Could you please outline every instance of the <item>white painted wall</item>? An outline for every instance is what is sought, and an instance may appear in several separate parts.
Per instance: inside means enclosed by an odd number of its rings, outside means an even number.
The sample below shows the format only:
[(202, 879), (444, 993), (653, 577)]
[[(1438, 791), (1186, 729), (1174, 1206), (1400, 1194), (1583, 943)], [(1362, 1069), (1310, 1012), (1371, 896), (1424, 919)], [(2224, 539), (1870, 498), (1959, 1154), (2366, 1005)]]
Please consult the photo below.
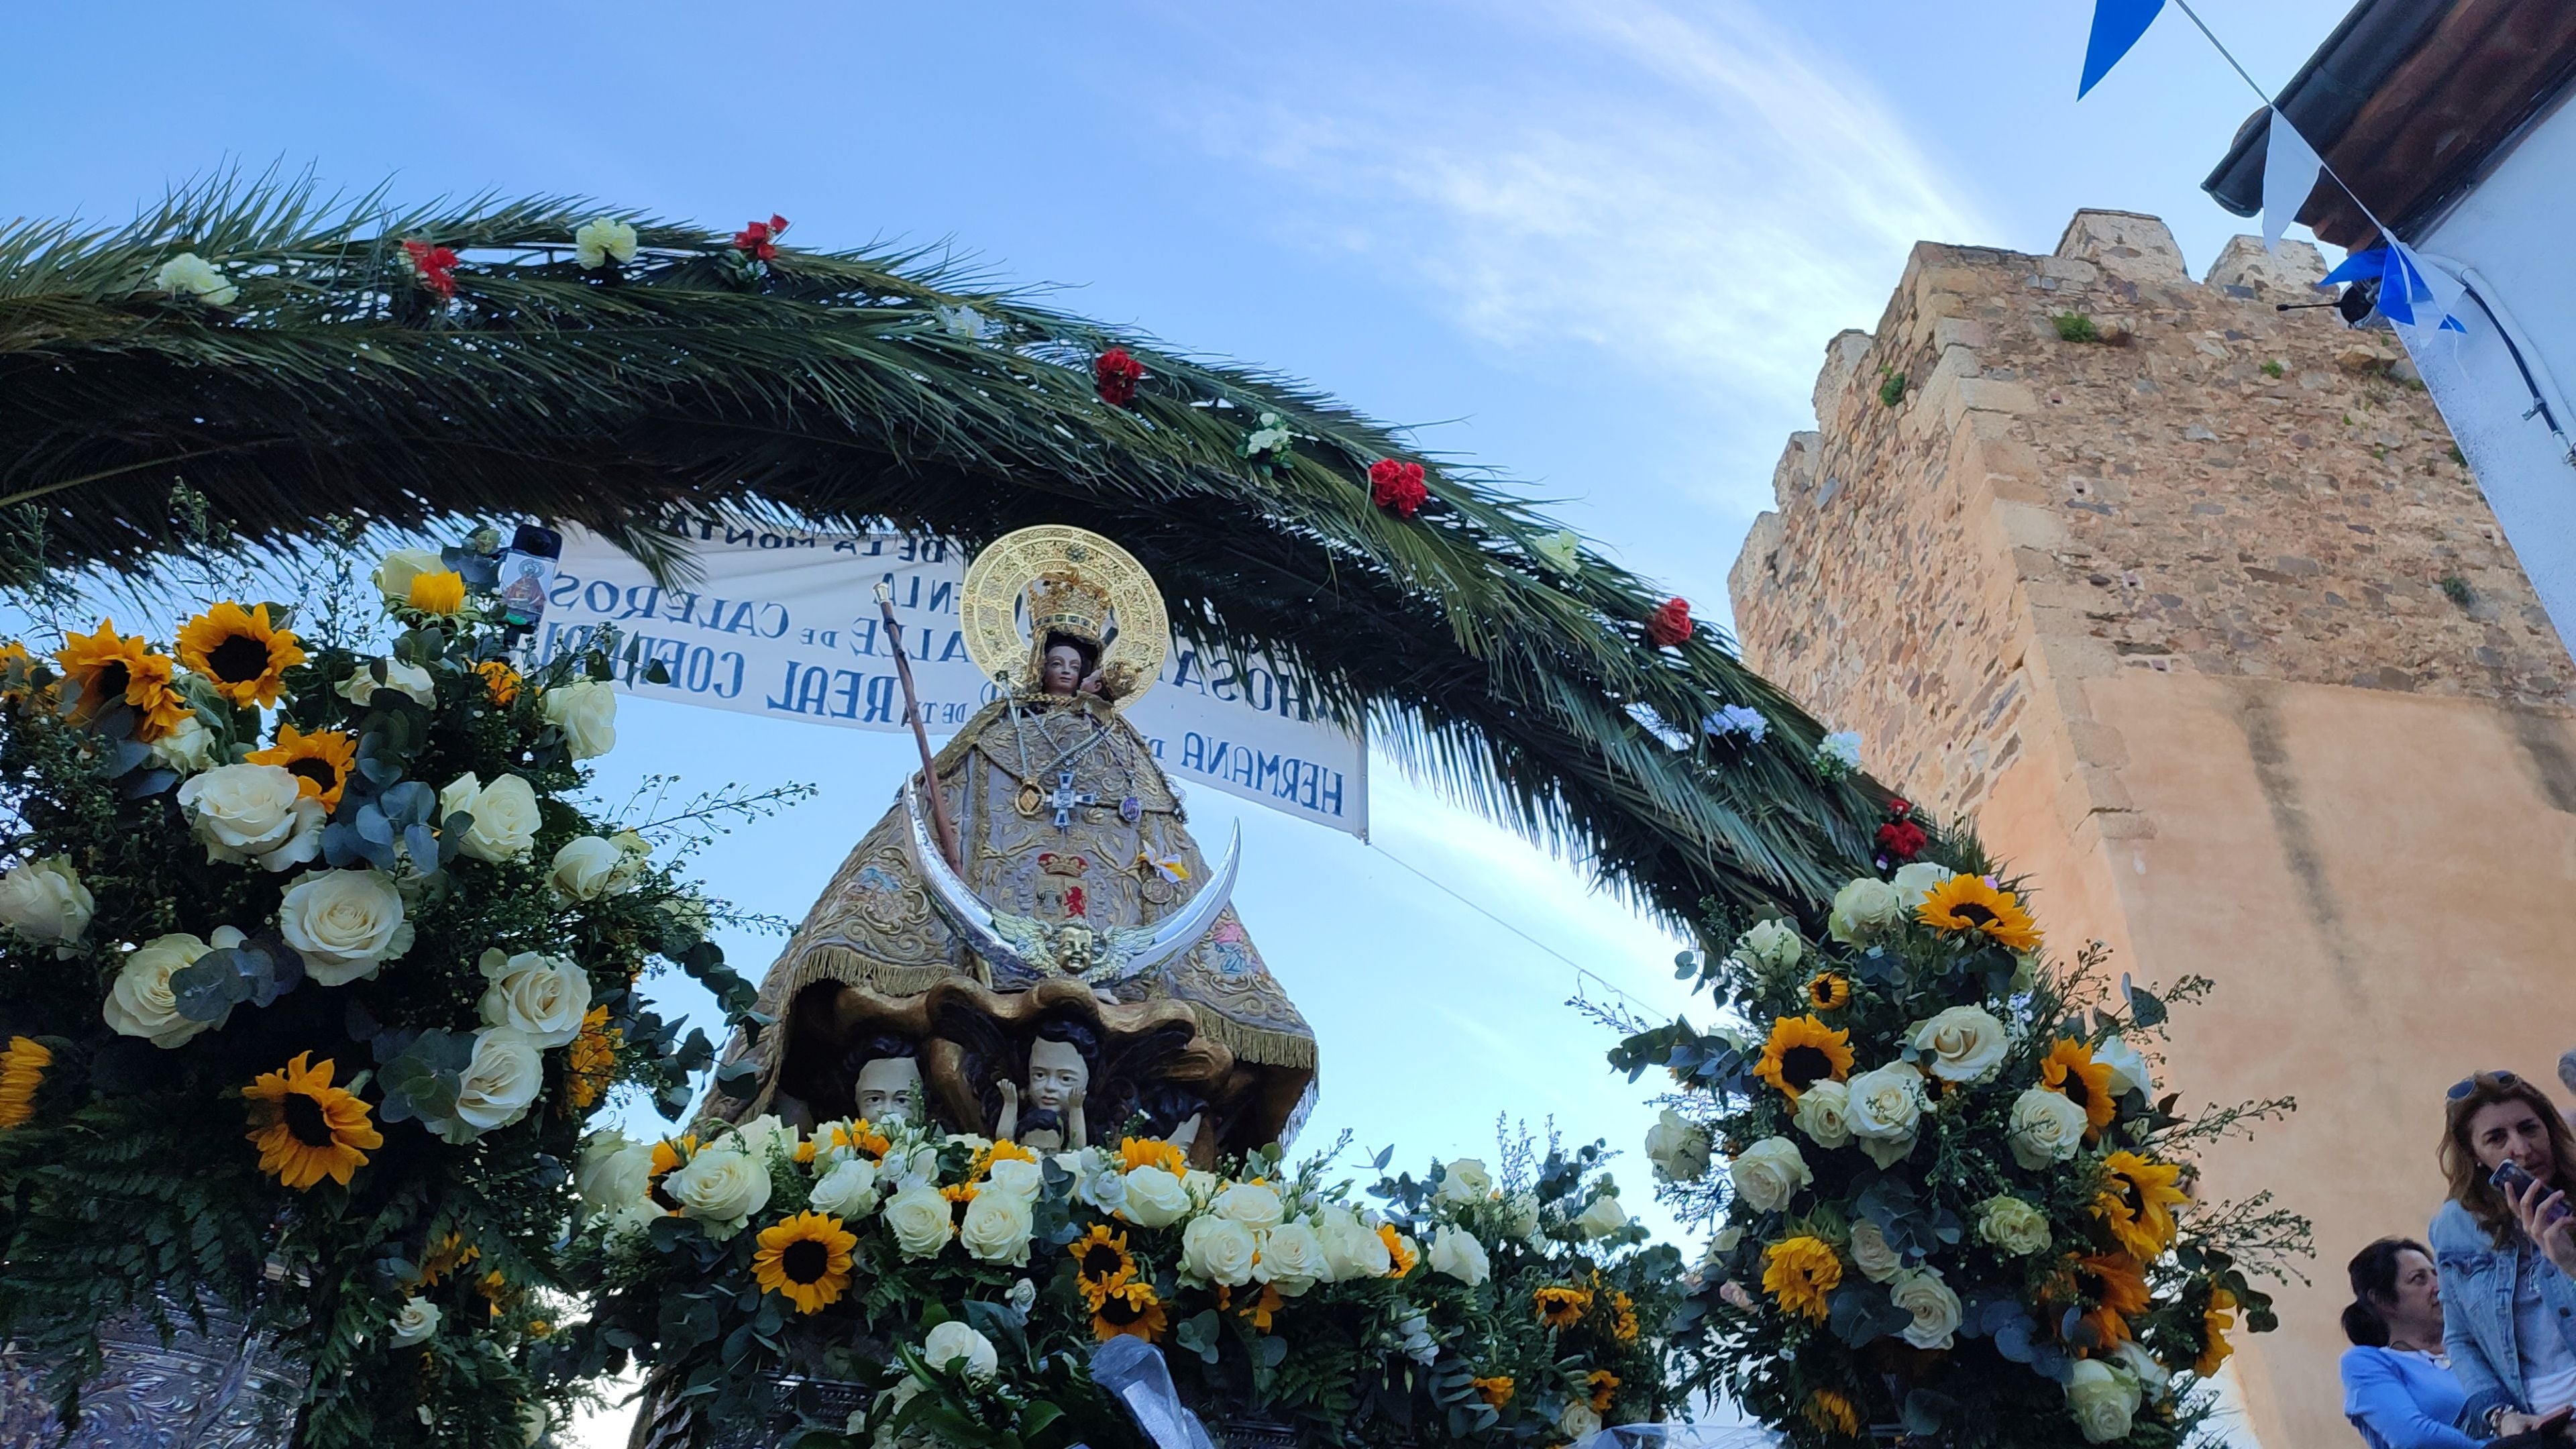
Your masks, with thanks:
[(2576, 465), (2540, 415), (2529, 416), (2534, 397), (2505, 342), (2510, 336), (2562, 429), (2576, 439), (2576, 418), (2561, 380), (2576, 380), (2576, 244), (2576, 105), (2563, 102), (2527, 133), (2481, 183), (2411, 243), (2426, 260), (2462, 277), (2497, 315), (2464, 298), (2456, 310), (2467, 335), (2416, 328), (2398, 329), (2564, 644), (2576, 649)]

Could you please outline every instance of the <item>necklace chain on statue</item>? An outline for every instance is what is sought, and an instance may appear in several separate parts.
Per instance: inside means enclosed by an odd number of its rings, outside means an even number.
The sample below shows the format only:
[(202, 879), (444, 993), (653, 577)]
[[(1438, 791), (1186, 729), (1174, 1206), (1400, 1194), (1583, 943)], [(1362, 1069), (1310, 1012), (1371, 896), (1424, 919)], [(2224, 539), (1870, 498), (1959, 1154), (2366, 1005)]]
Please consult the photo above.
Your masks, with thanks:
[[(1136, 769), (1131, 750), (1117, 738), (1117, 731), (1085, 715), (1072, 715), (1090, 727), (1073, 744), (1058, 747), (1042, 723), (1039, 728), (1044, 745), (1056, 751), (1042, 770), (1031, 767), (1027, 729), (1031, 713), (1012, 706), (1013, 739), (1018, 756), (1019, 804), (1021, 814), (1034, 816), (1042, 806), (1051, 808), (1056, 829), (1070, 829), (1072, 807), (1100, 803), (1088, 793), (1074, 789), (1075, 768), (1106, 743), (1110, 769), (1123, 778), (1124, 788), (1117, 808), (1123, 821), (1133, 825), (1141, 818), (1142, 806), (1136, 790)], [(1043, 778), (1052, 789), (1041, 788)]]

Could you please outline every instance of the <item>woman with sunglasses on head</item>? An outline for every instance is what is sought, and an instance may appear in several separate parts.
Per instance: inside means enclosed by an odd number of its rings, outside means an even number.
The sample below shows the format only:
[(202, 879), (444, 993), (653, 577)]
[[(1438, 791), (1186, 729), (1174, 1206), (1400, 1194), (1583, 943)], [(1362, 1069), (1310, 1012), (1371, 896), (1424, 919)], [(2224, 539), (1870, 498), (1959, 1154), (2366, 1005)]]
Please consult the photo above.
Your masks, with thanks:
[(2569, 1170), (2576, 1167), (2576, 1148), (2565, 1120), (2543, 1092), (2508, 1071), (2476, 1073), (2450, 1089), (2440, 1158), (2450, 1192), (2427, 1234), (2437, 1266), (2451, 1368), (2466, 1396), (2458, 1422), (2475, 1434), (2511, 1433), (2554, 1418), (2576, 1401), (2576, 1220), (2567, 1217)]

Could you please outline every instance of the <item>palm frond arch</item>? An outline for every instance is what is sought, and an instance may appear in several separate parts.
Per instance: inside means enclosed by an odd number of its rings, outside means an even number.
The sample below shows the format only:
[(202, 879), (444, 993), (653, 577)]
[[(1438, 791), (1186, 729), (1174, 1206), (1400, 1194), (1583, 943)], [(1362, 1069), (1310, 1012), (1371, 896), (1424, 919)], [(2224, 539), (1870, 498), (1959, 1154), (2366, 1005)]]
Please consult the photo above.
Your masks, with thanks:
[[(976, 545), (1033, 522), (1073, 522), (1119, 540), (1155, 572), (1181, 632), (1202, 642), (1268, 650), (1309, 675), (1323, 708), (1358, 720), (1455, 797), (1586, 862), (1602, 880), (1672, 923), (1697, 924), (1712, 899), (1735, 911), (1777, 904), (1809, 916), (1867, 856), (1883, 791), (1814, 766), (1822, 730), (1703, 627), (1677, 649), (1650, 646), (1644, 623), (1663, 598), (1647, 582), (1588, 552), (1560, 568), (1538, 546), (1558, 529), (1488, 472), (1413, 452), (1399, 433), (1287, 378), (1198, 358), (980, 284), (920, 253), (783, 251), (756, 277), (744, 275), (729, 235), (562, 197), (395, 209), (376, 196), (326, 203), (305, 187), (222, 184), (184, 192), (122, 229), (27, 221), (0, 228), (0, 565), (15, 583), (48, 566), (143, 571), (185, 539), (169, 500), (181, 480), (254, 547), (326, 536), (336, 516), (407, 529), (511, 514), (571, 519), (617, 539), (649, 563), (672, 562), (652, 523), (674, 511), (729, 508), (849, 527), (892, 524)], [(1431, 498), (1411, 521), (1371, 505), (1366, 469), (1388, 456), (1424, 464)], [(1722, 752), (1677, 741), (1718, 704), (1751, 705), (1769, 719), (1766, 741)], [(214, 261), (240, 289), (224, 308), (162, 291), (155, 270), (182, 251)], [(642, 249), (630, 264), (585, 272), (574, 258), (573, 232), (600, 215), (633, 223)], [(1131, 407), (1101, 401), (1091, 362), (1122, 345), (1148, 370)], [(461, 253), (452, 301), (426, 288), (402, 244), (417, 239)], [(1299, 435), (1293, 454), (1267, 467), (1241, 455), (1263, 412)]]

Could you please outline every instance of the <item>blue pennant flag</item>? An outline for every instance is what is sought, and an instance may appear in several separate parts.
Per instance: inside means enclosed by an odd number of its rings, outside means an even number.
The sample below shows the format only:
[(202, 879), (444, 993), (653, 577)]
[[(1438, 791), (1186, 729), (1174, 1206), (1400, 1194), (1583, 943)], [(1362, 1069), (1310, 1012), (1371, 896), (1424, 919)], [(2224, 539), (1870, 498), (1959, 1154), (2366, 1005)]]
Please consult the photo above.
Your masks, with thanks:
[[(2422, 268), (2401, 248), (2384, 245), (2349, 254), (2319, 285), (2377, 281), (2376, 310), (2394, 324), (2410, 327), (2418, 325), (2417, 303), (2439, 302), (2443, 314), (2437, 330), (2465, 333), (2465, 329), (2427, 279)], [(2456, 289), (2446, 276), (2445, 283)]]
[(2097, 0), (2079, 88), (2079, 101), (2135, 46), (2160, 12), (2165, 0)]

